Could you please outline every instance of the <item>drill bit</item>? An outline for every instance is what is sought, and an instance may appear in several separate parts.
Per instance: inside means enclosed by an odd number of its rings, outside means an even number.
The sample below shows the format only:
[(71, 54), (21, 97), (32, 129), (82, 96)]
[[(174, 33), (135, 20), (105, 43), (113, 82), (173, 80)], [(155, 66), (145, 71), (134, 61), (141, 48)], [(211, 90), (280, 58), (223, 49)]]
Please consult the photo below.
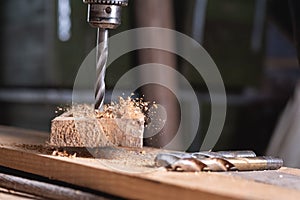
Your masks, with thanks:
[(97, 33), (97, 37), (96, 58), (96, 73), (95, 94), (95, 109), (101, 109), (104, 101), (105, 95), (105, 75), (107, 62), (108, 54), (108, 30), (106, 29), (98, 28)]
[(207, 152), (185, 153), (174, 152), (166, 153), (161, 153), (156, 156), (155, 161), (156, 166), (160, 167), (164, 167), (169, 170), (176, 171), (229, 171), (236, 170), (240, 171), (257, 170), (270, 170), (279, 169), (283, 164), (282, 159), (273, 157), (268, 157), (264, 156), (256, 157), (255, 153), (251, 151), (230, 151), (228, 152), (224, 151), (219, 152)]
[(94, 108), (101, 110), (104, 101), (105, 93), (105, 81), (104, 83), (106, 67), (108, 55), (108, 29), (116, 29), (121, 23), (121, 11), (123, 7), (128, 5), (128, 0), (118, 0), (114, 1), (106, 0), (83, 0), (83, 3), (88, 4), (87, 20), (92, 27), (97, 28), (97, 36), (96, 59), (96, 73), (95, 94), (95, 101)]

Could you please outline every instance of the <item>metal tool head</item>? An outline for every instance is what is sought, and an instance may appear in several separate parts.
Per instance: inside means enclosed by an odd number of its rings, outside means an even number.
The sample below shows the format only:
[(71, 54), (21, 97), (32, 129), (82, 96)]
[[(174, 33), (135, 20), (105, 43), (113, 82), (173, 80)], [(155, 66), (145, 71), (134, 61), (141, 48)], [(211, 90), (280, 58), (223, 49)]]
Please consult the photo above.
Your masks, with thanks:
[(88, 11), (87, 20), (90, 24), (92, 27), (104, 29), (114, 29), (118, 27), (121, 23), (121, 11), (123, 6), (127, 6), (128, 4), (128, 0), (116, 0), (118, 1), (110, 0), (83, 0), (84, 3), (88, 4)]

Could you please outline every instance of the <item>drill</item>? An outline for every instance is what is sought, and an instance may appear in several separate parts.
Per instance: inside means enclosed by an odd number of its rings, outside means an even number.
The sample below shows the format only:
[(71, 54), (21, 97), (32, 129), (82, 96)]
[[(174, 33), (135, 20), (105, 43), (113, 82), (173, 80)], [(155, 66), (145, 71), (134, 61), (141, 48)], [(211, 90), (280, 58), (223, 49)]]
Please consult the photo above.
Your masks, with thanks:
[(95, 109), (101, 109), (104, 101), (105, 93), (105, 80), (104, 82), (107, 61), (108, 55), (108, 30), (117, 28), (121, 23), (121, 11), (123, 7), (128, 5), (128, 0), (83, 0), (84, 4), (88, 4), (87, 21), (92, 27), (97, 28), (97, 35), (96, 58), (96, 72), (95, 95)]

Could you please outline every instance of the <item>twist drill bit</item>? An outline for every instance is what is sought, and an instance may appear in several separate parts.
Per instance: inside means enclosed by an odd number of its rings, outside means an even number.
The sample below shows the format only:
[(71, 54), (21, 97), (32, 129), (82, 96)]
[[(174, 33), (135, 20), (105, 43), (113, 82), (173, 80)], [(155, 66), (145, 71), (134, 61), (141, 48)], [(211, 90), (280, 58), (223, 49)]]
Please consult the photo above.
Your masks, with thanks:
[(96, 64), (96, 73), (95, 94), (95, 109), (101, 109), (102, 106), (104, 101), (105, 93), (105, 77), (106, 67), (108, 55), (108, 30), (106, 29), (102, 29), (98, 28), (97, 35)]
[(105, 74), (108, 55), (108, 29), (114, 29), (118, 27), (121, 23), (121, 13), (122, 7), (128, 5), (128, 0), (83, 0), (83, 4), (84, 3), (88, 4), (88, 13), (87, 20), (92, 27), (98, 28), (97, 34), (96, 61), (96, 72), (95, 95), (95, 109), (101, 109), (104, 101), (105, 93)]
[(229, 171), (236, 170), (240, 171), (257, 170), (270, 170), (279, 169), (283, 164), (282, 159), (273, 157), (267, 157), (263, 156), (259, 157), (256, 157), (255, 153), (251, 151), (236, 151), (238, 152), (231, 151), (227, 152), (223, 151), (221, 152), (207, 152), (185, 153), (162, 153), (157, 155), (155, 159), (155, 165), (161, 167), (165, 167), (170, 170), (175, 171), (193, 171), (191, 172), (200, 171)]

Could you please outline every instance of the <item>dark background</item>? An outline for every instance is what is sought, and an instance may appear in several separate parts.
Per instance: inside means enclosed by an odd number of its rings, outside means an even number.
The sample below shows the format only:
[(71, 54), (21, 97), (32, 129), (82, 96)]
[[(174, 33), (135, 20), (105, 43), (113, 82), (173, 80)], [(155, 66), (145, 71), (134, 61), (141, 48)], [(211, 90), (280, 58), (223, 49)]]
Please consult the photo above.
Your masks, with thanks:
[[(193, 27), (196, 0), (183, 1), (179, 0), (172, 1), (174, 29), (181, 32), (201, 42), (213, 59), (221, 72), (225, 84), (228, 97), (228, 108), (225, 126), (221, 137), (215, 148), (224, 150), (229, 149), (253, 149), (259, 154), (264, 153), (278, 119), (288, 100), (292, 95), (300, 74), (298, 64), (296, 47), (297, 43), (294, 33), (298, 21), (295, 13), (297, 1), (284, 1), (274, 0), (266, 1), (265, 6), (254, 0), (208, 0), (205, 15), (203, 34), (203, 38), (195, 38), (192, 31), (198, 27)], [(71, 37), (66, 41), (61, 41), (58, 37), (58, 1), (24, 0), (0, 1), (0, 20), (1, 24), (0, 41), (0, 124), (40, 130), (49, 132), (51, 119), (56, 116), (57, 107), (71, 104), (71, 97), (73, 84), (78, 68), (85, 57), (95, 46), (96, 30), (90, 27), (86, 22), (86, 6), (79, 0), (70, 0)], [(106, 77), (107, 88), (111, 89), (114, 84), (123, 73), (136, 63), (136, 54), (132, 53), (117, 60), (109, 70)], [(183, 59), (177, 58), (178, 70), (185, 75), (199, 94), (207, 94), (206, 87), (202, 80)], [(122, 25), (116, 30), (111, 31), (110, 35), (132, 28), (137, 27), (136, 22), (137, 11), (136, 2), (142, 0), (130, 0), (127, 8), (123, 9)], [(210, 118), (210, 102), (201, 99), (201, 132), (205, 132)], [(257, 13), (261, 15), (261, 20), (254, 20)], [(254, 33), (255, 26), (262, 28)]]

